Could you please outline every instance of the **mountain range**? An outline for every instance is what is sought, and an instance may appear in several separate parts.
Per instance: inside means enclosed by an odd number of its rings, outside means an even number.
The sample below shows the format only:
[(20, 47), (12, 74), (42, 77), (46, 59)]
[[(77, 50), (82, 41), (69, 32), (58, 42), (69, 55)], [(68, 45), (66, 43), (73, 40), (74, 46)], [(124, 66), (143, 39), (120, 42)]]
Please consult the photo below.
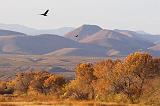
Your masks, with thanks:
[[(13, 29), (5, 28), (1, 23), (0, 28), (0, 54), (13, 54), (34, 55), (45, 55), (66, 56), (97, 56), (101, 57), (106, 56), (124, 56), (136, 51), (145, 51), (151, 53), (156, 56), (160, 56), (160, 35), (154, 35), (150, 34), (140, 31), (118, 30), (119, 29), (112, 30), (104, 29), (96, 25), (83, 25), (79, 27), (74, 29), (70, 27), (70, 31), (62, 31), (56, 32), (60, 34), (54, 34), (49, 31), (45, 30), (47, 31), (43, 33), (42, 32), (37, 30), (35, 34), (34, 33), (30, 34), (33, 31), (21, 30), (19, 29), (24, 29), (24, 26), (22, 26), (18, 25), (19, 28), (13, 27)], [(74, 36), (78, 35), (78, 37)]]
[(52, 34), (61, 35), (61, 36), (68, 32), (69, 32), (75, 28), (69, 27), (64, 27), (56, 29), (44, 29), (46, 30), (42, 29), (44, 30), (32, 28), (21, 25), (15, 24), (4, 24), (0, 23), (0, 29), (8, 30), (17, 32), (21, 32), (29, 35), (33, 35), (46, 34)]

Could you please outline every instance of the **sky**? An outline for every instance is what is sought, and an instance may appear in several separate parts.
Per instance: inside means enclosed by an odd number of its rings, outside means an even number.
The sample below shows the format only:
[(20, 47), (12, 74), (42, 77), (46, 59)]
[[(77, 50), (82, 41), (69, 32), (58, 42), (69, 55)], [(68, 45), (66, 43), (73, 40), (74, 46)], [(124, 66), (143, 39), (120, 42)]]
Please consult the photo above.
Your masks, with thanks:
[[(62, 27), (78, 27), (84, 24), (94, 24), (101, 26), (102, 28), (109, 29), (121, 29), (132, 30), (145, 31), (150, 33), (159, 34), (160, 34), (160, 0), (0, 0), (0, 23), (11, 24), (18, 24), (27, 26), (39, 29), (50, 29)], [(39, 14), (45, 11), (46, 9), (50, 9), (48, 17), (44, 17), (37, 14)]]

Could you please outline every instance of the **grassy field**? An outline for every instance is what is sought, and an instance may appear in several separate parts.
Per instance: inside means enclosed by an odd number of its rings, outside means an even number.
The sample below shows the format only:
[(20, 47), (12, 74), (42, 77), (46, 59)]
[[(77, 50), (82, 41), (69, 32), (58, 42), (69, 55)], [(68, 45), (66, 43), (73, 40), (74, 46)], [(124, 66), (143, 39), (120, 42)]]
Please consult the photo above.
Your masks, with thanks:
[(123, 104), (109, 103), (105, 103), (91, 102), (13, 102), (3, 103), (4, 102), (0, 103), (0, 106), (146, 106), (148, 105), (136, 104)]
[(41, 95), (37, 96), (16, 96), (12, 97), (14, 96), (10, 96), (4, 97), (5, 96), (0, 96), (0, 106), (133, 106), (135, 105), (123, 104), (111, 103), (101, 102), (89, 101), (83, 100), (85, 101), (69, 100), (62, 100), (58, 99), (53, 96), (44, 96)]
[(1, 96), (0, 99), (0, 106), (40, 106), (38, 105), (43, 106), (130, 106), (125, 104), (110, 103), (102, 102), (88, 101), (84, 101), (68, 100), (62, 100), (54, 98), (54, 96), (44, 96), (38, 95), (40, 96), (13, 96), (15, 97), (11, 96), (6, 96), (8, 97)]

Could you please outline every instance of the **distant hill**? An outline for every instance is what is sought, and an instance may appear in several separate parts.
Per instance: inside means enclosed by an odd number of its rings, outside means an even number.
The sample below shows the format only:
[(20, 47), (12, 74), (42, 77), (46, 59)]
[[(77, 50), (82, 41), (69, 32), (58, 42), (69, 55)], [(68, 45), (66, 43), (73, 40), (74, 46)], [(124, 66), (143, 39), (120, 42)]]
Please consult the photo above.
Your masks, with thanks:
[(102, 46), (107, 48), (114, 49), (112, 50), (116, 51), (122, 55), (125, 55), (141, 49), (143, 50), (147, 50), (147, 48), (154, 45), (154, 44), (148, 41), (146, 41), (140, 38), (138, 38), (133, 35), (128, 35), (121, 33), (111, 30), (107, 30), (105, 29), (103, 30), (102, 30), (80, 41), (81, 43), (94, 44)]
[(21, 36), (19, 35), (23, 36), (21, 35), (26, 35), (26, 34), (18, 32), (8, 30), (4, 30), (0, 29), (0, 36)]
[[(0, 49), (1, 53), (6, 54), (32, 54), (30, 55), (37, 54), (47, 54), (51, 52), (56, 52), (54, 51), (60, 50), (66, 48), (74, 48), (81, 51), (78, 52), (78, 54), (74, 53), (72, 54), (75, 55), (80, 55), (78, 56), (88, 55), (88, 56), (93, 54), (94, 56), (95, 54), (96, 52), (100, 52), (100, 50), (106, 50), (105, 48), (98, 46), (82, 44), (72, 40), (56, 35), (43, 34), (43, 35), (30, 36), (26, 36), (8, 37), (0, 37)], [(84, 50), (90, 51), (88, 50), (92, 50), (89, 52), (91, 54), (86, 54), (86, 51)], [(96, 49), (95, 53), (94, 52), (90, 52)], [(65, 55), (65, 50), (64, 53)], [(103, 53), (99, 54), (100, 55)]]
[(29, 35), (33, 35), (46, 34), (52, 34), (59, 35), (63, 35), (73, 30), (75, 28), (69, 27), (64, 27), (56, 29), (44, 29), (46, 30), (42, 29), (44, 30), (38, 29), (36, 29), (28, 27), (22, 25), (14, 24), (0, 24), (0, 29), (7, 30), (15, 31), (24, 33)]
[[(160, 35), (149, 35), (145, 33), (143, 34), (132, 31), (126, 30), (117, 30), (119, 29), (113, 30), (103, 29), (100, 27), (96, 25), (83, 25), (80, 27), (75, 29), (68, 33), (63, 37), (58, 35), (52, 34), (44, 34), (29, 36), (26, 34), (14, 31), (6, 30), (0, 30), (0, 54), (20, 54), (39, 55), (43, 55), (68, 56), (99, 56), (123, 56), (127, 55), (136, 51), (146, 51), (156, 55), (156, 56), (160, 56), (160, 42), (159, 44), (160, 39)], [(79, 35), (78, 38), (74, 36)]]
[(132, 37), (130, 36), (143, 39), (154, 43), (160, 41), (160, 35), (154, 35), (141, 31), (139, 32), (138, 30), (138, 32), (126, 30), (121, 30), (115, 29), (117, 30), (113, 30), (115, 31), (126, 35)]
[(5, 53), (3, 52), (7, 50), (5, 49), (8, 49), (12, 51), (13, 51), (17, 48), (13, 45), (13, 40), (11, 40), (15, 37), (22, 36), (26, 36), (26, 34), (18, 32), (7, 30), (1, 30), (0, 28), (0, 54), (1, 54)]
[(60, 36), (55, 35), (51, 35), (45, 34), (44, 35), (30, 36), (24, 36), (12, 37), (4, 38), (0, 38), (1, 42), (0, 43), (1, 50), (5, 53), (12, 53), (29, 54), (43, 54), (51, 52), (55, 50), (61, 49), (67, 47), (77, 47), (81, 46), (80, 44), (76, 42), (65, 38)]
[[(84, 38), (93, 34), (100, 31), (101, 29), (102, 31), (102, 28), (96, 25), (82, 25), (81, 27), (77, 28), (74, 30), (66, 34), (65, 33), (65, 37), (70, 39), (78, 41), (84, 39)], [(77, 36), (78, 35), (80, 36), (76, 38), (75, 36)]]
[(137, 31), (135, 32), (141, 34), (146, 35), (151, 35), (151, 34), (144, 31)]
[(153, 46), (149, 48), (150, 52), (152, 52), (152, 54), (156, 56), (160, 56), (160, 43), (158, 43)]
[[(156, 41), (158, 41), (157, 37), (160, 37), (160, 36), (152, 35), (144, 35), (148, 33), (143, 34), (133, 31), (125, 30), (121, 30), (115, 29), (117, 30), (111, 30), (103, 29), (100, 27), (96, 25), (81, 25), (83, 26), (79, 27), (72, 31), (66, 34), (65, 37), (79, 42), (82, 43), (87, 44), (91, 44), (98, 45), (107, 49), (108, 51), (105, 53), (108, 55), (126, 55), (133, 52), (138, 51), (148, 51), (148, 48), (154, 46)], [(78, 37), (74, 37), (77, 35), (79, 35)], [(69, 50), (73, 52), (73, 50), (70, 50), (69, 48)]]
[(160, 43), (158, 43), (154, 46), (149, 48), (152, 50), (156, 51), (160, 51)]

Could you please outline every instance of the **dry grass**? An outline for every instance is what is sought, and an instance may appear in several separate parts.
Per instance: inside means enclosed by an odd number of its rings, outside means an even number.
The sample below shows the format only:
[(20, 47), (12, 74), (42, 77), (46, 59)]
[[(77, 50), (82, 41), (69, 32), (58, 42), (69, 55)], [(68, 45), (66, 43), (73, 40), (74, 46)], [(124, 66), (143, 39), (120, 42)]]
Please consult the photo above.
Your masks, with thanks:
[[(0, 106), (138, 106), (136, 105), (123, 104), (111, 103), (102, 102), (88, 101), (79, 101), (63, 100), (59, 100), (54, 97), (50, 96), (26, 96), (10, 97), (6, 97), (0, 96), (1, 101), (0, 102)], [(145, 106), (143, 105), (137, 105), (140, 106)]]
[(59, 101), (56, 97), (52, 96), (48, 96), (40, 95), (36, 96), (30, 95), (31, 96), (27, 95), (29, 96), (25, 95), (21, 95), (23, 96), (7, 96), (3, 97), (5, 96), (0, 96), (0, 102), (34, 102), (32, 101), (37, 102), (44, 102), (55, 101)]
[(71, 102), (67, 101), (69, 102), (64, 101), (66, 102), (62, 101), (64, 102), (60, 101), (62, 102), (58, 101), (60, 102), (13, 102), (3, 103), (5, 102), (0, 103), (0, 106), (145, 106), (143, 105), (137, 104), (133, 105), (129, 104), (123, 104), (109, 103), (105, 103), (91, 102), (77, 102), (79, 101), (75, 102), (76, 101), (73, 102), (69, 101)]
[(133, 105), (129, 104), (125, 104), (121, 103), (122, 104), (114, 103), (98, 102), (92, 101), (79, 101), (63, 100), (59, 100), (52, 96), (25, 96), (9, 97), (3, 97), (1, 96), (0, 106), (145, 106), (143, 105), (137, 104)]

